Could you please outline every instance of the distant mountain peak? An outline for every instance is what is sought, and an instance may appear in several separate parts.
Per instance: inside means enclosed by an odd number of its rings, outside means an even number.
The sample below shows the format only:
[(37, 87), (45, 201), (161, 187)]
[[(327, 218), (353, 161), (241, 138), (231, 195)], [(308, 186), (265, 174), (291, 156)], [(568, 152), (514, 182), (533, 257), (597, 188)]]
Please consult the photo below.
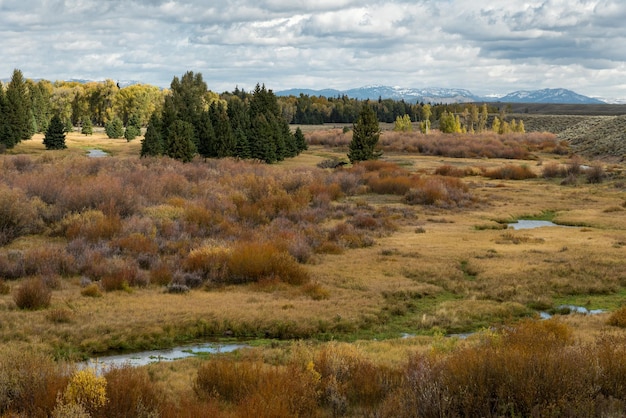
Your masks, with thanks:
[(441, 103), (493, 102), (532, 103), (557, 103), (580, 104), (591, 104), (606, 103), (598, 99), (584, 96), (564, 88), (549, 88), (537, 90), (521, 90), (502, 96), (476, 96), (469, 90), (458, 88), (429, 87), (421, 88), (405, 88), (397, 86), (387, 86), (374, 84), (366, 86), (345, 90), (328, 89), (324, 90), (300, 89), (293, 89), (276, 92), (278, 96), (298, 95), (303, 94), (328, 97), (342, 95), (361, 100), (374, 100), (383, 99), (404, 100), (408, 102)]

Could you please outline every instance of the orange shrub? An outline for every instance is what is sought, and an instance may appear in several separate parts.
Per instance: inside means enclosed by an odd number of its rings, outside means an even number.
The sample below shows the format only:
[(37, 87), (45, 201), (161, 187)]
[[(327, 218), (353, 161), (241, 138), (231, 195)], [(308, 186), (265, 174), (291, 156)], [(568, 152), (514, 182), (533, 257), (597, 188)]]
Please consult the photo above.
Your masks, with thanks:
[(15, 291), (13, 299), (19, 309), (34, 310), (45, 308), (47, 308), (50, 304), (52, 293), (49, 287), (40, 279), (36, 278), (25, 280)]
[(457, 178), (441, 176), (424, 178), (417, 186), (405, 194), (405, 201), (409, 204), (416, 204), (431, 205), (445, 207), (451, 207), (464, 206), (472, 202), (473, 198), (467, 185)]
[(281, 281), (292, 284), (301, 284), (307, 282), (309, 278), (308, 274), (304, 268), (298, 264), (296, 260), (286, 252), (278, 250), (274, 245), (268, 243), (250, 242), (241, 242), (234, 246), (228, 260), (228, 276), (227, 281), (233, 283), (238, 283), (253, 282), (265, 278), (278, 277)]
[(505, 166), (485, 171), (484, 175), (489, 178), (494, 179), (521, 180), (535, 178), (536, 174), (526, 165), (507, 165)]
[(138, 368), (128, 365), (120, 367), (111, 369), (104, 374), (107, 382), (106, 389), (106, 396), (107, 402), (103, 407), (99, 408), (93, 416), (105, 418), (111, 417), (150, 416), (157, 416), (162, 399), (162, 393), (151, 380), (147, 371), (143, 368)]
[(112, 245), (127, 253), (135, 255), (142, 254), (156, 254), (158, 251), (158, 246), (154, 240), (140, 233), (133, 233), (127, 236), (119, 238), (112, 243)]
[(367, 184), (373, 193), (382, 194), (404, 195), (416, 182), (417, 177), (401, 176), (389, 176), (385, 177), (370, 177), (367, 182)]

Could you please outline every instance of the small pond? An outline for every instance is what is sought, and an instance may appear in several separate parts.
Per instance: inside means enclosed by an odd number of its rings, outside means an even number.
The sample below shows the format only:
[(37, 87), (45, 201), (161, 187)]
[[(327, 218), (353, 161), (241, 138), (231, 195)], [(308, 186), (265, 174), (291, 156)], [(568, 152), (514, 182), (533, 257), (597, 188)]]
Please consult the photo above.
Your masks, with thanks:
[(125, 354), (99, 357), (91, 359), (81, 364), (87, 367), (92, 367), (98, 370), (113, 367), (118, 367), (128, 365), (135, 367), (140, 366), (144, 366), (152, 363), (164, 361), (172, 361), (203, 354), (226, 353), (247, 347), (246, 345), (238, 344), (199, 344), (197, 345), (176, 347), (171, 349), (155, 350)]
[(91, 149), (89, 150), (88, 151), (87, 156), (91, 158), (96, 158), (107, 157), (109, 154), (106, 152), (99, 149)]
[(513, 230), (532, 229), (542, 227), (555, 227), (553, 226), (564, 227), (554, 223), (550, 221), (540, 220), (525, 220), (521, 219), (516, 222), (507, 224), (509, 227), (515, 229)]

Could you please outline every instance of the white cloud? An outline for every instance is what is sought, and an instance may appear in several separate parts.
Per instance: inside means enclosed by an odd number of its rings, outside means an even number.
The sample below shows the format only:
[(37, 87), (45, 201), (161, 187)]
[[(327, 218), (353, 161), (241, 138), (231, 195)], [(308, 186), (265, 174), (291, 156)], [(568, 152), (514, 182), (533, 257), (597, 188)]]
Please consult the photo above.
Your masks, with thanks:
[(236, 0), (210, 3), (188, 0), (56, 0), (0, 0), (0, 37), (4, 40), (0, 55), (0, 78), (9, 76), (14, 67), (22, 69), (27, 77), (58, 79), (76, 77), (98, 79), (134, 79), (163, 86), (188, 70), (201, 72), (211, 88), (220, 91), (240, 87), (251, 88), (259, 81), (276, 90), (290, 87), (349, 88), (367, 84), (389, 84), (409, 87), (442, 86), (467, 88), (478, 94), (548, 87), (566, 87), (588, 95), (626, 97), (626, 49), (620, 47), (626, 43), (626, 3), (616, 0), (529, 0), (522, 2), (494, 2), (484, 5), (474, 0), (366, 0)]

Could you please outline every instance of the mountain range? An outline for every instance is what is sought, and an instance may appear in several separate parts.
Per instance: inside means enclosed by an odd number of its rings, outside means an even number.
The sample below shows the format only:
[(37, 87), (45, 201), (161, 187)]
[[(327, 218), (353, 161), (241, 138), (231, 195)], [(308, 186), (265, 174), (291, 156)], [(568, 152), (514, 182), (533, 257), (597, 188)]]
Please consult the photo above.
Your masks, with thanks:
[(336, 97), (345, 95), (351, 98), (362, 100), (374, 100), (383, 99), (404, 100), (408, 102), (439, 103), (499, 102), (514, 103), (546, 103), (569, 104), (604, 104), (602, 100), (578, 94), (570, 90), (561, 88), (526, 91), (517, 91), (501, 96), (478, 96), (468, 90), (462, 89), (440, 88), (435, 87), (429, 88), (405, 88), (375, 85), (346, 90), (325, 89), (321, 90), (301, 89), (292, 89), (275, 92), (277, 96), (298, 96), (302, 94), (314, 96)]

